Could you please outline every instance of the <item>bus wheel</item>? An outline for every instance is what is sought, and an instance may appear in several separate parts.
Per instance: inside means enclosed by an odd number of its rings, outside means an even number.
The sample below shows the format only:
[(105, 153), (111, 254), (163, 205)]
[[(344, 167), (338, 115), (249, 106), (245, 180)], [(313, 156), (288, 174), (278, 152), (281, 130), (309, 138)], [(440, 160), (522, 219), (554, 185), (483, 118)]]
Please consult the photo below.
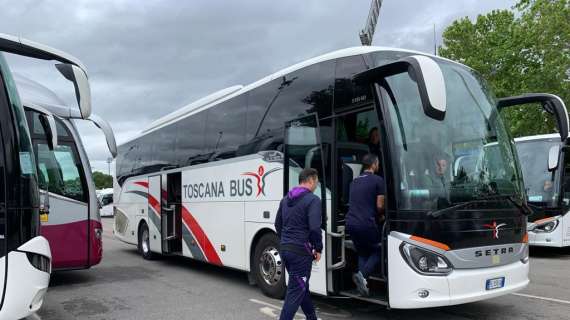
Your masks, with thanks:
[(154, 254), (153, 253), (150, 249), (150, 235), (148, 227), (146, 223), (144, 222), (143, 221), (139, 229), (138, 242), (138, 247), (139, 251), (144, 259), (148, 260), (152, 260), (154, 258)]
[(255, 249), (255, 253), (252, 265), (252, 269), (255, 275), (256, 282), (263, 293), (272, 298), (280, 299), (284, 297), (286, 292), (285, 279), (285, 267), (278, 250), (279, 246), (279, 239), (274, 233), (268, 233), (260, 239)]

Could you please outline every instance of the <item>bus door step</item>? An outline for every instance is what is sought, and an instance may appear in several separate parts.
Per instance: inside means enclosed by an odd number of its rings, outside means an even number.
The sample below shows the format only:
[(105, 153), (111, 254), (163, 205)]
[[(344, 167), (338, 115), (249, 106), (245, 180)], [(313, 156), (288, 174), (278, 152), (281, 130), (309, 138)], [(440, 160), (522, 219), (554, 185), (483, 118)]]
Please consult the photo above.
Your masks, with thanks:
[(369, 281), (386, 282), (387, 282), (386, 279), (385, 279), (379, 275), (370, 275), (368, 279)]
[(371, 295), (366, 297), (359, 294), (357, 290), (351, 290), (349, 291), (340, 291), (340, 294), (351, 298), (376, 304), (386, 306), (388, 306), (388, 302), (386, 300), (386, 296), (384, 295), (377, 294), (371, 293)]

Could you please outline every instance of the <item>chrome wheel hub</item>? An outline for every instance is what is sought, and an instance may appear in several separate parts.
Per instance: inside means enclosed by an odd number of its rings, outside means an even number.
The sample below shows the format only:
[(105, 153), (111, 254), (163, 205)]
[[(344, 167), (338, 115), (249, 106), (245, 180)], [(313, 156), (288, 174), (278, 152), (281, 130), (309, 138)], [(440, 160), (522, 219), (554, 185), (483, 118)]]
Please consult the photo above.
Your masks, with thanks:
[(147, 230), (143, 230), (142, 237), (142, 249), (144, 254), (148, 253), (150, 249), (149, 248), (149, 231)]
[(277, 249), (273, 247), (267, 247), (263, 252), (260, 257), (259, 264), (259, 270), (261, 275), (263, 279), (268, 285), (273, 286), (277, 284), (280, 281), (283, 274), (283, 263), (281, 259), (280, 255)]

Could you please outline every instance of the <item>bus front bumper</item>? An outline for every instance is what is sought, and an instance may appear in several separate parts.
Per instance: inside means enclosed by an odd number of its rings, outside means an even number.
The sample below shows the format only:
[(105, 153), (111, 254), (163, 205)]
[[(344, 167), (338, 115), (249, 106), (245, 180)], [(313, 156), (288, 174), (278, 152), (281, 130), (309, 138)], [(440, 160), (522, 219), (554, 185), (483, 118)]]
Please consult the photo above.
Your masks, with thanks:
[[(390, 250), (389, 271), (389, 303), (391, 308), (400, 309), (427, 308), (462, 304), (494, 298), (518, 291), (529, 285), (529, 263), (524, 263), (520, 261), (501, 266), (475, 269), (456, 269), (446, 276), (428, 276), (417, 273), (400, 257), (399, 248), (401, 241), (390, 237), (389, 246)], [(496, 289), (487, 290), (486, 285), (487, 281), (499, 278), (504, 278), (504, 286)]]
[[(26, 317), (39, 310), (43, 303), (44, 297), (48, 289), (50, 279), (51, 263), (51, 253), (48, 241), (43, 237), (39, 236), (27, 242), (15, 251), (10, 252), (7, 257), (8, 259), (6, 285), (4, 303), (0, 312), (0, 319), (18, 319)], [(44, 272), (33, 265), (28, 257), (29, 253), (40, 255), (49, 259), (49, 265)]]

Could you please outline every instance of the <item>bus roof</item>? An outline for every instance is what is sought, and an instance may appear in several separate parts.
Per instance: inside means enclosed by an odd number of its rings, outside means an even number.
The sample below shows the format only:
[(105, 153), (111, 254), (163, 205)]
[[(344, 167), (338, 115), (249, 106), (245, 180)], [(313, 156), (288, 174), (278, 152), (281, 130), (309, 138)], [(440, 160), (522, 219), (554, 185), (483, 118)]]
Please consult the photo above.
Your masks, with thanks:
[(27, 107), (37, 109), (35, 106), (39, 106), (46, 109), (54, 115), (65, 118), (81, 118), (81, 115), (78, 109), (69, 107), (65, 103), (57, 94), (38, 82), (20, 74), (16, 73), (14, 76), (17, 88), (23, 103)]
[(86, 68), (80, 60), (73, 56), (67, 53), (40, 43), (29, 40), (16, 36), (0, 33), (0, 51), (3, 51), (19, 55), (46, 60), (54, 60), (75, 65), (83, 70), (87, 74)]
[(173, 112), (154, 121), (135, 136), (121, 143), (119, 146), (123, 145), (158, 129), (203, 110), (207, 109), (227, 100), (247, 92), (263, 85), (271, 81), (303, 68), (322, 62), (335, 59), (381, 51), (393, 51), (424, 55), (447, 61), (454, 63), (459, 63), (448, 59), (417, 51), (390, 47), (366, 46), (360, 46), (356, 47), (351, 47), (330, 52), (301, 62), (285, 68), (252, 83), (246, 86), (238, 85), (223, 89), (191, 103)]

